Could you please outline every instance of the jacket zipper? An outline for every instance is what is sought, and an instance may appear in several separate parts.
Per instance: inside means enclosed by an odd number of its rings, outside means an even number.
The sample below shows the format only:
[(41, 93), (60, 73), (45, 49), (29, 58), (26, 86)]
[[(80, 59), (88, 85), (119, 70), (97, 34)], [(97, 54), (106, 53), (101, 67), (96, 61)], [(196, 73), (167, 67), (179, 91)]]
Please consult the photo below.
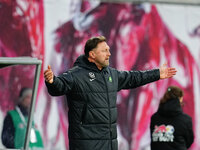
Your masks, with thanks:
[[(103, 74), (102, 75), (106, 86), (107, 96), (108, 104), (109, 118), (109, 128), (110, 132), (109, 130), (110, 134), (110, 140), (111, 150), (112, 150), (112, 137), (111, 124), (111, 115), (110, 106), (110, 102), (108, 92), (108, 88), (105, 75)], [(103, 73), (105, 72), (101, 72)]]

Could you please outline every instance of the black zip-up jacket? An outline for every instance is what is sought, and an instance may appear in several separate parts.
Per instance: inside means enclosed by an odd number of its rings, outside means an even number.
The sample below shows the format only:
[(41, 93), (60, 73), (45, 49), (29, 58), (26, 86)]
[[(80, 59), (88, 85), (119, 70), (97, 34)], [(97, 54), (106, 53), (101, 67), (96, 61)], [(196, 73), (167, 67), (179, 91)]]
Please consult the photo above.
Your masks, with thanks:
[(165, 103), (161, 104), (158, 110), (155, 114), (152, 115), (151, 119), (151, 123), (150, 127), (151, 131), (151, 150), (186, 150), (190, 147), (193, 142), (194, 138), (192, 126), (192, 121), (191, 117), (186, 114), (182, 112), (181, 106), (178, 97), (177, 99), (173, 99), (169, 100)]
[(117, 109), (116, 104), (117, 92), (122, 89), (126, 89), (135, 88), (143, 85), (160, 79), (159, 69), (157, 69), (146, 71), (119, 71), (110, 67), (106, 67), (101, 70), (100, 71), (94, 63), (90, 63), (86, 57), (83, 55), (78, 57), (75, 63), (73, 68), (57, 77), (55, 75), (53, 84), (46, 83), (49, 93), (53, 96), (66, 95), (68, 103), (69, 110), (68, 114), (69, 126), (68, 134), (69, 138), (69, 144), (70, 150), (118, 150), (117, 137)]

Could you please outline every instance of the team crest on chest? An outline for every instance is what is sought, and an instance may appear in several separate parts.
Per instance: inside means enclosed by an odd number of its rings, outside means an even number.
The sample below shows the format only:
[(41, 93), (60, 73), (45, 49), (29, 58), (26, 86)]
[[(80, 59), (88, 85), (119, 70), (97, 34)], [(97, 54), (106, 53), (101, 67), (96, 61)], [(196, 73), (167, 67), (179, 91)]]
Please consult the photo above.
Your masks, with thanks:
[(92, 80), (93, 79), (95, 78), (95, 74), (93, 72), (89, 72), (89, 76)]

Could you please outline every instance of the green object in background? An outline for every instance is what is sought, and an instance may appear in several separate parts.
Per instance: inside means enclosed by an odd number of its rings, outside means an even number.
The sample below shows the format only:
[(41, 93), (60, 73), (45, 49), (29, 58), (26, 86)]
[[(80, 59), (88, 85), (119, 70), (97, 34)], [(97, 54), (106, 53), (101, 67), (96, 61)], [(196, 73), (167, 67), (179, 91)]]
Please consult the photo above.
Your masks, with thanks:
[(110, 75), (109, 80), (109, 82), (112, 82), (112, 79)]

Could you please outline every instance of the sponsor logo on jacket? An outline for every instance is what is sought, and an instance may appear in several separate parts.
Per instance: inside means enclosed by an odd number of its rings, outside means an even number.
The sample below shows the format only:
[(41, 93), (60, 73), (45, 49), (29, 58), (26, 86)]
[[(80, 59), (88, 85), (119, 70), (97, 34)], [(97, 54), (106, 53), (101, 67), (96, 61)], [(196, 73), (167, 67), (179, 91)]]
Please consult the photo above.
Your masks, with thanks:
[(159, 126), (155, 125), (154, 130), (152, 134), (152, 138), (153, 142), (173, 142), (174, 138), (174, 132), (175, 130), (173, 126), (171, 125), (166, 125), (168, 126), (162, 125)]

